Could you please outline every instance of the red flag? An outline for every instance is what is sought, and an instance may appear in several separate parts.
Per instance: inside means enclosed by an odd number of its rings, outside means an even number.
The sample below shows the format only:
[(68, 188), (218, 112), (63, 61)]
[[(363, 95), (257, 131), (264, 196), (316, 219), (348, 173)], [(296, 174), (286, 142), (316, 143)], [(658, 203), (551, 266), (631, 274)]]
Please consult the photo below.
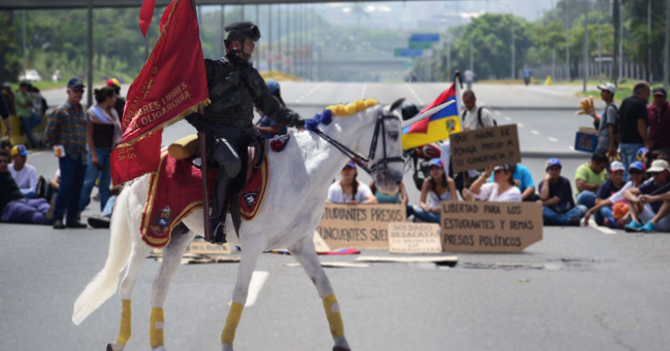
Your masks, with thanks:
[(144, 37), (146, 37), (149, 28), (151, 23), (155, 6), (155, 0), (144, 0), (140, 11), (139, 20), (140, 29)]
[[(453, 84), (448, 89), (444, 91), (430, 104), (423, 109), (420, 113), (423, 113), (433, 108), (446, 102), (450, 99), (456, 100), (456, 96), (455, 83), (451, 83)], [(418, 122), (414, 123), (410, 128), (408, 132), (411, 133), (427, 133), (430, 123), (438, 113), (430, 117)]]
[(140, 72), (129, 88), (126, 107), (122, 123), (123, 135), (121, 143), (113, 152), (111, 156), (113, 184), (119, 184), (138, 177), (146, 173), (156, 171), (159, 164), (162, 128), (176, 122), (197, 110), (198, 106), (207, 104), (209, 100), (204, 62), (200, 40), (198, 22), (190, 0), (174, 0), (168, 10), (164, 26), (149, 58)]

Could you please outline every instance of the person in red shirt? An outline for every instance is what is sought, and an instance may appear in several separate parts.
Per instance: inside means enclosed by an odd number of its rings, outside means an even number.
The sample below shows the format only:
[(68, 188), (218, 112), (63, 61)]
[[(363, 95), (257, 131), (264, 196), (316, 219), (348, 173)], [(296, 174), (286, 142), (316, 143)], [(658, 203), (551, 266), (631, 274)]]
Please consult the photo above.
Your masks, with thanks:
[(659, 150), (669, 156), (670, 156), (670, 138), (667, 137), (670, 135), (670, 104), (667, 100), (667, 91), (663, 88), (658, 87), (653, 90), (653, 104), (649, 105), (647, 109), (647, 117), (649, 128), (649, 141), (650, 151)]

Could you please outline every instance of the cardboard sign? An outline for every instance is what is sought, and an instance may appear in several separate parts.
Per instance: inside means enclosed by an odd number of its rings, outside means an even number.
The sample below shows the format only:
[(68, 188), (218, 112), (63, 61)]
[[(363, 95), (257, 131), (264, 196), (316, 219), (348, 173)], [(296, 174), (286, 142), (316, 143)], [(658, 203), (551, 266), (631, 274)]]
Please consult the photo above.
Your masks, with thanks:
[(451, 152), (451, 156), (454, 172), (461, 172), (474, 169), (482, 169), (490, 165), (515, 164), (521, 162), (521, 156), (519, 143), (517, 126), (514, 124), (501, 126), (483, 128), (450, 135)]
[(441, 205), (441, 211), (442, 241), (444, 250), (450, 252), (483, 252), (506, 253), (517, 253), (542, 239), (542, 205), (538, 203), (477, 202), (451, 202), (443, 201)]
[(438, 224), (430, 223), (415, 223), (405, 222), (403, 223), (392, 223), (388, 225), (389, 239), (389, 253), (411, 254), (432, 253), (442, 253), (441, 234), (441, 229)]
[(317, 228), (317, 232), (330, 248), (378, 248), (383, 249), (388, 248), (388, 224), (392, 222), (401, 222), (406, 221), (406, 210), (403, 205), (389, 204), (363, 205), (349, 204), (326, 204), (322, 220)]
[(228, 244), (218, 245), (212, 244), (208, 242), (203, 239), (194, 239), (189, 245), (184, 254), (212, 255), (226, 255), (232, 253)]

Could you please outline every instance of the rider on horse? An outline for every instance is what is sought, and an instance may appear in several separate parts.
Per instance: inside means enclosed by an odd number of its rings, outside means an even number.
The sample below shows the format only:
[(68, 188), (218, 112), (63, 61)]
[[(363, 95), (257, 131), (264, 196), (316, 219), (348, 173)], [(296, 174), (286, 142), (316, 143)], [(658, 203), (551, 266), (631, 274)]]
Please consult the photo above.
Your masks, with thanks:
[(239, 190), (243, 187), (246, 178), (247, 147), (262, 138), (252, 122), (254, 106), (280, 125), (290, 127), (303, 128), (305, 122), (298, 114), (282, 105), (270, 92), (261, 76), (250, 62), (256, 43), (261, 37), (258, 27), (250, 22), (237, 22), (226, 26), (225, 30), (229, 33), (225, 41), (226, 55), (219, 60), (205, 59), (206, 74), (211, 104), (198, 114), (191, 115), (187, 120), (200, 131), (206, 131), (207, 154), (218, 164), (220, 169), (216, 186), (210, 221), (212, 232), (212, 240), (217, 243), (226, 243), (225, 223), (227, 205), (231, 204), (230, 208), (236, 232), (239, 228)]

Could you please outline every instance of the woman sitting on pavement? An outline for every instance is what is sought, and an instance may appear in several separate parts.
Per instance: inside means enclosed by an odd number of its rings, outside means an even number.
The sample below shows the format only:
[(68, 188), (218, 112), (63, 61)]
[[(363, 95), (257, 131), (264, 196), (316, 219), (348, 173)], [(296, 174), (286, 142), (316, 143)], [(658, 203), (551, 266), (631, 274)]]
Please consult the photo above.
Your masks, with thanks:
[[(510, 164), (495, 166), (488, 166), (483, 174), (473, 183), (469, 189), (463, 191), (465, 201), (473, 201), (474, 199), (493, 202), (522, 202), (521, 193), (516, 183), (513, 178), (513, 173)], [(485, 183), (492, 173), (494, 181), (490, 183)]]
[(401, 183), (398, 191), (395, 195), (387, 195), (381, 192), (376, 186), (374, 181), (370, 183), (369, 187), (376, 198), (378, 204), (401, 204), (407, 206), (409, 201), (407, 193), (405, 188), (404, 183)]
[(439, 223), (441, 210), (439, 205), (443, 201), (458, 201), (458, 197), (456, 187), (454, 181), (446, 175), (442, 162), (439, 158), (435, 158), (430, 161), (429, 173), (430, 171), (430, 177), (425, 179), (422, 186), (419, 206), (408, 207), (408, 216), (412, 214), (417, 218), (425, 222), (435, 223)]
[(327, 203), (367, 204), (372, 204), (377, 203), (377, 200), (369, 187), (365, 183), (360, 183), (357, 179), (357, 169), (354, 162), (348, 162), (342, 170), (341, 173), (341, 180), (338, 182), (334, 182), (330, 187), (328, 193)]

